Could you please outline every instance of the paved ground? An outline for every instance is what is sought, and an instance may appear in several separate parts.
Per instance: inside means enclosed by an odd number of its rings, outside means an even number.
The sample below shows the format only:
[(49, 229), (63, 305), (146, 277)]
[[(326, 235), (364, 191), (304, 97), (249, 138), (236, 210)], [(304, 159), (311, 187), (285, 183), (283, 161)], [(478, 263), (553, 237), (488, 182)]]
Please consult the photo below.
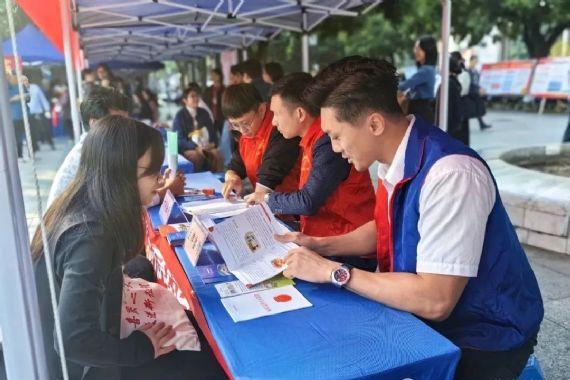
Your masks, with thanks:
[[(547, 378), (555, 380), (570, 380), (570, 256), (557, 254), (526, 246), (527, 254), (539, 281), (545, 305), (545, 319), (542, 326), (536, 351)], [(499, 152), (506, 149), (531, 145), (539, 145), (560, 142), (568, 117), (557, 115), (540, 115), (526, 113), (492, 112), (485, 119), (494, 126), (489, 130), (482, 132), (477, 128), (476, 122), (472, 122), (471, 137), (473, 146), (487, 158), (496, 157)], [(37, 164), (42, 198), (44, 205), (54, 174), (72, 145), (69, 140), (59, 139), (57, 143), (57, 151), (52, 151), (45, 147), (39, 152)], [(30, 162), (20, 162), (20, 168), (26, 209), (30, 231), (34, 230), (38, 220), (36, 206), (35, 189), (32, 174), (32, 166)], [(0, 368), (0, 380), (4, 379), (3, 368)]]

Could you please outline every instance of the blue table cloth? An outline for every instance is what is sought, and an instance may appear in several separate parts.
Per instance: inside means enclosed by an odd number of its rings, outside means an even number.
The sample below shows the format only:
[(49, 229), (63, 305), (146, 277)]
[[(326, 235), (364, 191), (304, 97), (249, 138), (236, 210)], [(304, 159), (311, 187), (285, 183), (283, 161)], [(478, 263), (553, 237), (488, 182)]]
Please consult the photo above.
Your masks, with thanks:
[[(222, 304), (213, 284), (204, 285), (195, 267), (191, 264), (182, 248), (178, 247), (175, 252), (185, 271), (199, 301), (211, 332), (231, 372), (236, 379), (327, 379), (452, 379), (460, 356), (460, 350), (437, 332), (409, 313), (398, 311), (328, 284), (313, 284), (297, 280), (297, 289), (312, 303), (313, 307), (243, 322), (234, 323)], [(187, 175), (188, 181), (196, 187), (210, 187), (213, 176), (207, 173)]]

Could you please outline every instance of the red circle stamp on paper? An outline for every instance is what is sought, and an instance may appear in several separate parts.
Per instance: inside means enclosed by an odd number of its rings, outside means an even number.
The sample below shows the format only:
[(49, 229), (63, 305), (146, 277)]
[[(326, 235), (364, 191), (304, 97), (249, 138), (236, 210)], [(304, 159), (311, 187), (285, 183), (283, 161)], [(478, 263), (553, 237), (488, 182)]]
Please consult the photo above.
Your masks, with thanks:
[(290, 302), (292, 299), (293, 298), (289, 295), (285, 294), (281, 294), (276, 296), (275, 295), (274, 300), (277, 302)]

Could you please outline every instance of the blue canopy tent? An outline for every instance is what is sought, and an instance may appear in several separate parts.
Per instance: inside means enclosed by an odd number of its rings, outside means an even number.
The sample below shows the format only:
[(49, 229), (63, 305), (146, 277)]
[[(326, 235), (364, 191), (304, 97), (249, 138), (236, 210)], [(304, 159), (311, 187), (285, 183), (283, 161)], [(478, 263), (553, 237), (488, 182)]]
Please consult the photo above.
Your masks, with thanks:
[(138, 62), (142, 61), (191, 60), (226, 50), (243, 49), (257, 41), (269, 41), (283, 31), (304, 33), (303, 55), (308, 58), (308, 33), (329, 16), (336, 15), (355, 17), (368, 11), (379, 4), (381, 0), (223, 0), (85, 0), (77, 0), (76, 20), (79, 27), (81, 43), (86, 57), (91, 61), (116, 60)]
[[(64, 63), (64, 56), (34, 25), (29, 24), (16, 34), (16, 40), (18, 47), (18, 52), (21, 58), (25, 62), (34, 62), (38, 61), (50, 63)], [(3, 42), (3, 52), (5, 56), (13, 55), (13, 49), (11, 40), (9, 38)]]

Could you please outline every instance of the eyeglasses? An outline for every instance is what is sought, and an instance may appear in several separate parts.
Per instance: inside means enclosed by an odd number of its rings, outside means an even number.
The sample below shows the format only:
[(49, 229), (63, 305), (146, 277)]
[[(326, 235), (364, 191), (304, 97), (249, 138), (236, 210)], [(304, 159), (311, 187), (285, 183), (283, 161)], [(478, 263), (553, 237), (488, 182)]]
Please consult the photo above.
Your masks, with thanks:
[[(156, 176), (156, 180), (157, 182), (159, 187), (161, 187), (165, 184), (166, 180), (166, 178), (159, 172)], [(143, 172), (144, 173), (136, 178), (139, 179), (140, 179), (144, 177), (149, 177), (153, 176), (152, 174), (148, 174), (148, 175)], [(139, 169), (145, 169), (145, 172), (150, 168), (139, 166), (136, 167)]]
[(247, 122), (234, 123), (230, 123), (230, 126), (232, 129), (237, 131), (249, 129), (251, 128), (255, 120), (257, 113)]

